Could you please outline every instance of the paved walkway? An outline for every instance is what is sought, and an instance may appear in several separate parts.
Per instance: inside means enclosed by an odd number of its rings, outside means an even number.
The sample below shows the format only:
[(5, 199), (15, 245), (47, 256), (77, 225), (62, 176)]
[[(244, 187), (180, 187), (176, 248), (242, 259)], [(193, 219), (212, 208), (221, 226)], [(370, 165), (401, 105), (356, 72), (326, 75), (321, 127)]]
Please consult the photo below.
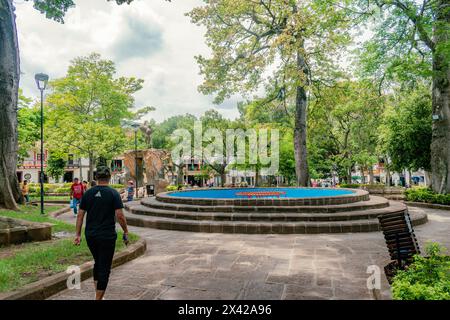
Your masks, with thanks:
[[(391, 294), (382, 268), (390, 261), (381, 232), (369, 233), (306, 235), (256, 235), (208, 234), (137, 228), (129, 228), (147, 240), (148, 249), (145, 255), (113, 270), (105, 299), (258, 299), (375, 299), (389, 299)], [(419, 243), (422, 248), (427, 240), (439, 241), (450, 249), (450, 211), (445, 211), (411, 207), (410, 211), (425, 211), (428, 215), (429, 223), (415, 228)], [(66, 290), (52, 297), (54, 299), (92, 299), (94, 294), (92, 278), (82, 282), (81, 290)], [(368, 265), (378, 265), (381, 269), (382, 286), (381, 291), (375, 294), (367, 289), (366, 281), (369, 276), (366, 272)], [(68, 213), (60, 217), (65, 220), (75, 220)]]

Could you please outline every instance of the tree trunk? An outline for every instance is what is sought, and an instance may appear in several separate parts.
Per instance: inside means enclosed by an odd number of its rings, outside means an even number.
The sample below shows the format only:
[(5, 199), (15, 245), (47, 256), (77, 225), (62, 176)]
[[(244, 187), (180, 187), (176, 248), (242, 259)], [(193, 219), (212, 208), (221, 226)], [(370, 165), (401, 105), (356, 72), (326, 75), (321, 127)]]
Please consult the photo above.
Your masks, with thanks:
[[(305, 86), (297, 86), (296, 93), (295, 118), (294, 137), (294, 145), (295, 165), (297, 181), (298, 186), (310, 186), (309, 170), (307, 158), (307, 102), (308, 104)], [(303, 53), (304, 46), (302, 38), (301, 40), (300, 38), (301, 48), (297, 53), (297, 67), (303, 74), (307, 80), (309, 73)]]
[(94, 179), (94, 159), (92, 154), (90, 154), (89, 157), (89, 181), (93, 181)]
[(258, 166), (256, 166), (255, 173), (255, 187), (258, 187), (260, 184), (260, 177), (259, 173), (260, 171)]
[(0, 124), (0, 207), (4, 207), (10, 209), (18, 209), (17, 203), (22, 198), (16, 173), (18, 156), (17, 117), (17, 110), (19, 79), (20, 74), (19, 65), (20, 67), (16, 25), (15, 20), (14, 8), (12, 0), (0, 0)]
[(439, 46), (450, 41), (448, 26), (450, 23), (450, 11), (445, 1), (440, 1), (438, 5), (434, 34), (434, 42), (438, 48), (433, 52), (433, 98), (432, 103), (433, 111), (433, 115), (440, 115), (439, 119), (433, 121), (432, 130), (431, 157), (431, 166), (432, 172), (431, 183), (434, 191), (440, 193), (450, 193), (450, 106), (449, 102), (450, 98), (450, 73), (449, 58), (445, 55), (449, 53), (444, 50), (439, 50)]
[(425, 185), (427, 188), (431, 187), (430, 174), (428, 171), (424, 170), (424, 181)]
[(221, 172), (220, 174), (221, 180), (221, 187), (224, 187), (226, 179), (226, 174), (225, 172)]
[(387, 186), (391, 186), (390, 180), (391, 178), (390, 170), (389, 170), (386, 165), (386, 180), (385, 185)]
[(361, 183), (364, 184), (366, 183), (365, 176), (365, 168), (363, 167), (362, 166), (360, 170), (361, 174)]
[(352, 184), (352, 166), (350, 166), (347, 170), (347, 175), (346, 179), (348, 184)]
[(371, 165), (370, 164), (368, 168), (369, 178), (369, 184), (374, 184), (374, 179), (373, 166)]
[(183, 165), (179, 165), (178, 167), (177, 165), (177, 185), (183, 185), (184, 183), (183, 179), (184, 179), (183, 169)]

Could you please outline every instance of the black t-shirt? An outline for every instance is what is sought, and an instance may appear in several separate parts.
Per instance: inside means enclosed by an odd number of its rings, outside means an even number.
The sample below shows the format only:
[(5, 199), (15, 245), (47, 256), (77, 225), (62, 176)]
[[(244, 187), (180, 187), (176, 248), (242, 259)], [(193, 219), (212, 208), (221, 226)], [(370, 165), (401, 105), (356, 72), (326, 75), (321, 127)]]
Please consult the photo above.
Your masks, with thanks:
[(86, 223), (85, 234), (87, 238), (108, 239), (116, 238), (117, 236), (115, 229), (115, 209), (123, 209), (123, 204), (119, 193), (114, 189), (107, 186), (95, 186), (85, 192), (81, 200), (80, 209), (85, 210), (86, 212)]

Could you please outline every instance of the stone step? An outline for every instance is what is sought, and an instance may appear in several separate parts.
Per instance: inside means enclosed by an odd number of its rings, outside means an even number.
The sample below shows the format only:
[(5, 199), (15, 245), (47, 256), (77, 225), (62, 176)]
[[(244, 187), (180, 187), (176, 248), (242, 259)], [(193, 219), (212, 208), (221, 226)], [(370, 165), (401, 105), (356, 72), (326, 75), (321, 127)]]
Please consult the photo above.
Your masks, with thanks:
[[(197, 197), (193, 197), (177, 195), (171, 192), (160, 193), (156, 195), (156, 199), (161, 202), (168, 203), (207, 206), (281, 206), (307, 206), (330, 205), (345, 204), (369, 200), (369, 192), (361, 189), (349, 189), (353, 193), (341, 195), (317, 197), (293, 198), (276, 197), (272, 198), (257, 198), (253, 197), (249, 198), (205, 198), (201, 197), (203, 191), (209, 191), (214, 189), (196, 189)], [(236, 191), (241, 191), (243, 190), (236, 189)], [(268, 188), (262, 188), (263, 191)], [(194, 190), (186, 191), (187, 192), (191, 192)]]
[(368, 219), (374, 219), (383, 214), (406, 211), (406, 206), (400, 203), (396, 202), (385, 208), (331, 213), (284, 213), (280, 212), (274, 213), (268, 213), (254, 212), (250, 213), (234, 212), (229, 213), (219, 212), (205, 212), (183, 211), (177, 211), (153, 208), (141, 205), (136, 205), (128, 209), (132, 214), (169, 218), (191, 220), (203, 220), (226, 221), (288, 221), (292, 222), (299, 221), (342, 221)]
[[(136, 215), (126, 211), (126, 215), (129, 225), (141, 227), (170, 230), (196, 232), (217, 233), (256, 234), (307, 234), (330, 233), (363, 232), (380, 231), (378, 220), (374, 219), (324, 222), (320, 221), (292, 222), (270, 222), (248, 221), (210, 221), (181, 219)], [(412, 225), (424, 224), (427, 220), (427, 215), (423, 213), (411, 213)]]
[(207, 212), (219, 212), (228, 213), (232, 212), (249, 213), (253, 212), (264, 213), (297, 213), (301, 212), (306, 213), (323, 213), (342, 212), (355, 211), (384, 208), (389, 206), (389, 200), (382, 197), (371, 196), (369, 200), (345, 204), (331, 205), (296, 206), (289, 205), (285, 206), (261, 206), (221, 205), (211, 206), (213, 205), (201, 205), (179, 204), (162, 202), (154, 198), (147, 198), (141, 201), (142, 205), (152, 208), (157, 209), (174, 211)]

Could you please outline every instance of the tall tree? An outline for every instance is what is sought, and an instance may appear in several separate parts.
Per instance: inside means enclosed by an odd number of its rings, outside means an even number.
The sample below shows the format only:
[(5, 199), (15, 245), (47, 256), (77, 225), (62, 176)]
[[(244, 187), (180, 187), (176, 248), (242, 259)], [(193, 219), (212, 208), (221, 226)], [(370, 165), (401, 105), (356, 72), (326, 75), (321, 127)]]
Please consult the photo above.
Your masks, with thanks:
[[(0, 0), (0, 120), (2, 124), (0, 127), (0, 207), (4, 207), (12, 209), (17, 209), (16, 201), (21, 197), (16, 171), (18, 156), (17, 108), (20, 73), (19, 50), (13, 0)], [(46, 15), (46, 17), (62, 23), (66, 11), (75, 5), (74, 0), (32, 0), (34, 3), (34, 8)], [(134, 0), (115, 0), (117, 4), (130, 3)]]
[(306, 119), (308, 100), (308, 90), (310, 85), (318, 83), (319, 79), (329, 78), (335, 61), (337, 49), (348, 41), (346, 30), (349, 23), (344, 11), (332, 0), (309, 1), (284, 0), (204, 0), (205, 6), (196, 8), (188, 14), (194, 23), (205, 26), (207, 30), (206, 35), (207, 44), (212, 50), (212, 58), (206, 58), (198, 55), (197, 60), (206, 81), (198, 88), (205, 94), (216, 94), (215, 102), (219, 103), (236, 93), (246, 94), (257, 91), (262, 86), (266, 86), (268, 96), (281, 97), (287, 100), (294, 110), (294, 143), (297, 183), (303, 186), (310, 184), (306, 142), (307, 132)]
[(432, 136), (432, 122), (431, 118), (432, 106), (432, 100), (428, 85), (422, 85), (413, 89), (396, 92), (389, 100), (388, 107), (385, 111), (380, 129), (380, 149), (389, 156), (390, 161), (389, 165), (390, 169), (400, 172), (405, 169), (414, 171), (420, 169), (430, 170), (430, 148)]
[[(448, 0), (372, 0), (360, 2), (363, 8), (379, 8), (376, 12), (376, 27), (373, 39), (366, 44), (366, 59), (383, 80), (392, 72), (403, 74), (403, 80), (408, 82), (411, 74), (417, 75), (419, 69), (422, 76), (432, 76), (432, 112), (433, 116), (431, 152), (432, 187), (434, 191), (441, 193), (450, 192), (450, 8)], [(371, 20), (370, 29), (374, 29), (373, 19)], [(427, 73), (428, 68), (431, 72)]]
[(377, 160), (377, 130), (384, 105), (384, 98), (379, 96), (376, 88), (371, 83), (364, 81), (351, 81), (347, 80), (338, 82), (335, 86), (322, 90), (320, 99), (313, 100), (310, 110), (311, 143), (316, 146), (316, 157), (320, 171), (326, 170), (330, 173), (334, 163), (341, 175), (350, 184), (352, 180), (351, 173), (356, 164), (363, 169), (369, 170)]
[(80, 57), (73, 60), (65, 77), (50, 82), (52, 92), (47, 98), (47, 116), (46, 129), (49, 147), (51, 150), (63, 152), (72, 151), (79, 156), (89, 158), (89, 180), (93, 180), (93, 174), (95, 162), (98, 158), (108, 159), (120, 153), (126, 146), (126, 139), (121, 126), (121, 120), (128, 119), (134, 119), (143, 115), (142, 109), (135, 112), (130, 111), (134, 106), (133, 94), (141, 89), (143, 80), (134, 78), (116, 77), (116, 71), (114, 63), (109, 60), (104, 60), (97, 54), (92, 54), (86, 57)]

